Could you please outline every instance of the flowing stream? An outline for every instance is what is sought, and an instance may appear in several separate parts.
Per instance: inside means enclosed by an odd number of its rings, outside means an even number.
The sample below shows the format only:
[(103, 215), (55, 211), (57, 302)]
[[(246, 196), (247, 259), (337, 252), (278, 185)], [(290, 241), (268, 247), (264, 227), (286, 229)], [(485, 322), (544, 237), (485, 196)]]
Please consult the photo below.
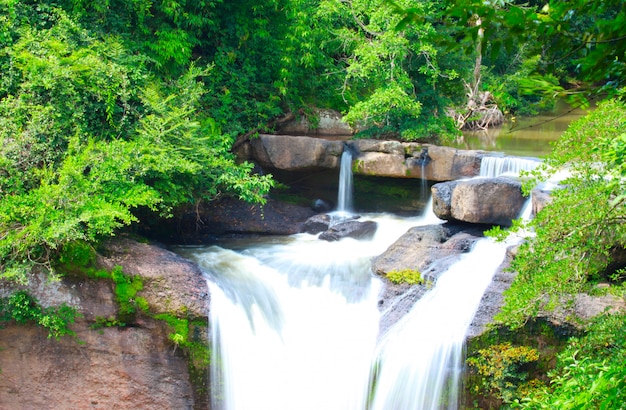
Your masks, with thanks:
[[(506, 245), (482, 239), (444, 273), (408, 314), (383, 335), (379, 334), (380, 313), (377, 306), (382, 282), (370, 272), (370, 259), (384, 251), (411, 227), (442, 222), (433, 215), (430, 202), (423, 216), (401, 217), (389, 214), (362, 214), (360, 220), (372, 220), (378, 222), (378, 231), (371, 240), (343, 239), (337, 242), (326, 242), (308, 234), (224, 242), (219, 246), (182, 248), (180, 252), (195, 260), (206, 273), (212, 297), (210, 316), (212, 355), (212, 408), (227, 410), (333, 410), (457, 409), (464, 338), (484, 291), (503, 258)], [(343, 217), (350, 214), (351, 158), (349, 154), (343, 157), (338, 203), (341, 207), (336, 215)]]

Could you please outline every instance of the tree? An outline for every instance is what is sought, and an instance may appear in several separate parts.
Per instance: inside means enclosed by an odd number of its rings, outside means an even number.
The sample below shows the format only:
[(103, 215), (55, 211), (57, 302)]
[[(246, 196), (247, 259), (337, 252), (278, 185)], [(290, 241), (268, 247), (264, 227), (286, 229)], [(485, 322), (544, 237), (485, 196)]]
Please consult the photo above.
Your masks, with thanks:
[(446, 34), (440, 31), (437, 25), (443, 6), (437, 1), (419, 2), (415, 7), (421, 18), (418, 24), (406, 26), (401, 30), (395, 30), (402, 17), (393, 12), (398, 6), (384, 1), (351, 1), (325, 0), (320, 4), (319, 15), (326, 21), (342, 21), (342, 25), (336, 26), (326, 23), (333, 28), (333, 33), (342, 43), (342, 60), (345, 71), (345, 79), (341, 92), (349, 108), (344, 119), (353, 126), (361, 129), (363, 135), (397, 135), (408, 140), (436, 138), (451, 134), (454, 127), (452, 123), (445, 115), (445, 109), (451, 101), (459, 96), (459, 71), (467, 68), (461, 55), (441, 57), (441, 50), (437, 45), (437, 38)]

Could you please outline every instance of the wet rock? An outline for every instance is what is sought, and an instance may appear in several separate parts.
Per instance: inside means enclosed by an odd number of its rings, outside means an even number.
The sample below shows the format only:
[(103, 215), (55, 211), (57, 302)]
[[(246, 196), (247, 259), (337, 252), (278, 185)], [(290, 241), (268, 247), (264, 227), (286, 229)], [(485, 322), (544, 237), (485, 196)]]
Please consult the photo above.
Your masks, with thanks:
[(379, 308), (382, 313), (380, 324), (380, 329), (382, 333), (408, 312), (415, 303), (429, 288), (431, 284), (457, 260), (458, 256), (469, 251), (477, 239), (482, 236), (482, 230), (472, 226), (448, 223), (443, 224), (422, 226), (411, 228), (382, 254), (372, 259), (372, 269), (375, 274), (385, 277), (389, 272), (408, 269), (419, 271), (426, 283), (420, 285), (394, 284), (385, 280), (379, 301)]
[(303, 232), (315, 235), (316, 234), (326, 231), (329, 227), (331, 223), (331, 217), (326, 214), (320, 214), (314, 216), (310, 218), (304, 223)]
[(301, 206), (268, 199), (265, 205), (253, 204), (234, 198), (224, 198), (200, 206), (182, 210), (173, 218), (159, 221), (156, 225), (151, 226), (143, 225), (142, 234), (166, 243), (175, 244), (198, 244), (213, 241), (222, 236), (231, 235), (288, 235), (302, 232), (305, 221), (317, 213), (308, 206)]
[(326, 200), (322, 199), (315, 199), (312, 203), (311, 207), (315, 212), (326, 213), (324, 212), (329, 212), (334, 209), (334, 204)]
[(532, 190), (531, 194), (532, 198), (532, 216), (536, 215), (548, 204), (552, 201), (551, 194), (552, 190), (548, 190), (536, 188), (536, 189)]
[(330, 241), (337, 241), (344, 238), (363, 239), (369, 239), (373, 237), (377, 228), (377, 223), (373, 221), (362, 221), (350, 220), (352, 221), (341, 222), (334, 225), (320, 235), (319, 239)]

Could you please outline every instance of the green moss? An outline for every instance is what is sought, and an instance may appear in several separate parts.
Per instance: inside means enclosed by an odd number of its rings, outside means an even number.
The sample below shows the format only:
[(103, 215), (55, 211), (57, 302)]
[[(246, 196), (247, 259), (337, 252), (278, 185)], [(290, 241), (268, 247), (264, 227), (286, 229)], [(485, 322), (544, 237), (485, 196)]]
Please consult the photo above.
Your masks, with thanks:
[(424, 282), (420, 272), (416, 270), (410, 269), (404, 269), (402, 270), (396, 270), (388, 272), (386, 276), (391, 282), (396, 284), (405, 283), (413, 285), (423, 284)]

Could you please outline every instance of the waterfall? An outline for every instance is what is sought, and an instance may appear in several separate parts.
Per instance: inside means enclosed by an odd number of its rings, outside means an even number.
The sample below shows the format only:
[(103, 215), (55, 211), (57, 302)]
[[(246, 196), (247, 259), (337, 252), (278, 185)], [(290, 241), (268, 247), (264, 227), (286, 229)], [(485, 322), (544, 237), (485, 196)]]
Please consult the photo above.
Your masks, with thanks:
[(481, 161), (480, 174), (481, 177), (495, 177), (505, 175), (509, 175), (518, 176), (521, 170), (528, 171), (532, 170), (535, 168), (541, 163), (540, 160), (532, 158), (515, 157), (501, 156), (484, 156)]
[(348, 214), (352, 213), (353, 180), (352, 165), (352, 154), (349, 148), (347, 146), (343, 152), (341, 157), (340, 166), (339, 186), (338, 195), (338, 203), (337, 212), (343, 214)]
[(439, 277), (432, 290), (422, 297), (405, 317), (388, 330), (379, 343), (373, 378), (374, 394), (369, 408), (373, 410), (406, 409), (434, 410), (443, 409), (458, 409), (459, 383), (463, 368), (463, 348), (466, 334), (485, 290), (503, 259), (506, 245), (482, 238), (476, 244), (473, 250), (464, 256)]
[(233, 410), (307, 410), (363, 410), (367, 407), (370, 367), (378, 339), (380, 315), (377, 305), (381, 282), (370, 273), (370, 258), (381, 253), (410, 227), (422, 223), (423, 217), (403, 218), (385, 214), (362, 215), (361, 219), (375, 220), (380, 227), (371, 241), (344, 240), (332, 243), (319, 240), (314, 235), (302, 234), (273, 239), (261, 238), (244, 243), (238, 242), (205, 248), (184, 248), (178, 251), (196, 261), (206, 273), (212, 297), (210, 317), (212, 347), (212, 409)]
[[(212, 297), (210, 319), (212, 359), (211, 364), (211, 408), (215, 410), (339, 410), (458, 409), (458, 395), (465, 335), (484, 291), (503, 258), (505, 245), (482, 239), (443, 274), (408, 314), (381, 336), (379, 332), (380, 313), (377, 305), (382, 282), (371, 273), (370, 259), (382, 253), (410, 227), (442, 222), (433, 215), (431, 198), (422, 216), (402, 217), (386, 214), (362, 214), (359, 219), (376, 221), (379, 229), (371, 240), (344, 239), (336, 242), (320, 241), (315, 235), (301, 234), (275, 238), (234, 239), (219, 246), (183, 248), (179, 251), (199, 264), (205, 273)], [(347, 149), (342, 156), (338, 212), (351, 212), (351, 153)]]

